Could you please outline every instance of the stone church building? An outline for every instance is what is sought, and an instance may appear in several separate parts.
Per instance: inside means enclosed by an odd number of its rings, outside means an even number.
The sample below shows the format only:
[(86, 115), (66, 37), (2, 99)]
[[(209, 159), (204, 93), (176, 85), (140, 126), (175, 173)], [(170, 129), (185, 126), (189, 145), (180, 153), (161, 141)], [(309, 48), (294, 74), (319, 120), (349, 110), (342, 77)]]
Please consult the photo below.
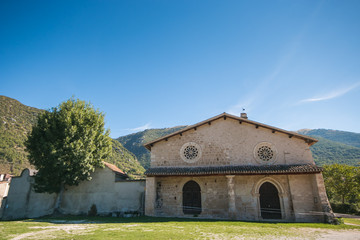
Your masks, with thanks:
[(333, 215), (326, 194), (322, 174), (322, 169), (315, 164), (309, 147), (317, 142), (316, 139), (253, 121), (248, 119), (244, 112), (240, 117), (224, 113), (148, 143), (144, 146), (151, 151), (151, 166), (146, 172), (146, 180), (145, 215), (152, 216), (191, 217), (246, 220), (253, 221), (318, 222), (323, 222), (331, 220)]

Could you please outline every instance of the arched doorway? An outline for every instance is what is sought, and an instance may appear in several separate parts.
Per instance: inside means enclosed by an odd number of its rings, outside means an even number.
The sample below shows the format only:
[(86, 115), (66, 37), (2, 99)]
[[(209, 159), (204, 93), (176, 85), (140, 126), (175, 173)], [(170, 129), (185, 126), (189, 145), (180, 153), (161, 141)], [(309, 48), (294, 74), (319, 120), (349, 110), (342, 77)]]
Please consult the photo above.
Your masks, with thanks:
[(261, 185), (261, 186), (259, 190), (260, 196), (260, 201), (261, 217), (264, 219), (281, 219), (281, 212), (280, 201), (278, 191), (276, 187), (271, 183), (270, 182), (266, 182)]
[(184, 185), (183, 190), (183, 213), (186, 214), (200, 214), (202, 210), (201, 205), (201, 190), (199, 184), (198, 184), (194, 181), (189, 181)]

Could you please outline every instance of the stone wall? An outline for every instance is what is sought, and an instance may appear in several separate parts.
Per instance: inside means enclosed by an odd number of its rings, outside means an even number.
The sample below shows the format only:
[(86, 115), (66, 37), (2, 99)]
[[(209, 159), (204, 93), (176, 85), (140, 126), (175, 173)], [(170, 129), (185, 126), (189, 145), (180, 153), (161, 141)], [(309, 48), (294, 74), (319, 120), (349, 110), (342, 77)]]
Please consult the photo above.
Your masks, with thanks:
[(14, 219), (30, 217), (37, 217), (47, 215), (53, 213), (53, 206), (56, 198), (56, 194), (43, 194), (35, 193), (32, 189), (32, 185), (34, 181), (30, 175), (30, 171), (25, 168), (19, 177), (13, 177), (10, 186), (7, 199), (4, 207), (2, 219)]
[(305, 174), (303, 175), (272, 175), (266, 176), (262, 175), (244, 176), (212, 176), (190, 177), (147, 177), (146, 208), (146, 215), (153, 216), (193, 217), (194, 216), (184, 214), (182, 208), (183, 187), (188, 181), (192, 180), (198, 183), (201, 189), (201, 198), (202, 212), (196, 217), (203, 218), (234, 219), (255, 221), (262, 220), (261, 216), (259, 195), (259, 189), (263, 183), (268, 182), (272, 183), (278, 190), (281, 207), (282, 218), (278, 221), (297, 222), (324, 222), (326, 213), (323, 210), (324, 204), (317, 188), (318, 184), (317, 179), (322, 176), (319, 174)]
[(115, 173), (106, 167), (103, 169), (99, 169), (91, 176), (94, 178), (90, 181), (84, 181), (78, 186), (74, 186), (67, 188), (63, 198), (61, 207), (63, 212), (67, 214), (87, 214), (92, 204), (96, 204), (98, 213), (102, 214), (115, 213), (124, 213), (132, 211), (144, 212), (143, 206), (145, 187), (145, 180), (135, 180), (137, 181), (126, 180), (118, 182), (115, 182)]
[[(172, 136), (168, 140), (164, 140), (155, 143), (151, 149), (151, 167), (178, 166), (199, 166), (234, 165), (255, 165), (259, 164), (254, 157), (254, 149), (259, 143), (268, 142), (272, 144), (276, 150), (276, 159), (272, 164), (314, 164), (314, 162), (308, 145), (304, 140), (294, 137), (289, 139), (289, 135), (267, 129), (261, 127), (257, 128), (252, 124), (245, 123), (239, 124), (239, 121), (229, 118), (225, 119), (221, 118), (211, 122), (211, 125), (206, 124), (182, 133), (182, 136), (178, 135)], [(180, 154), (181, 147), (188, 142), (195, 142), (200, 146), (202, 153), (201, 159), (193, 163), (189, 163), (182, 160)]]
[[(76, 186), (69, 187), (64, 191), (60, 211), (65, 214), (87, 214), (93, 203), (97, 208), (98, 214), (103, 215), (115, 214), (116, 215), (132, 212), (143, 212), (143, 203), (145, 187), (145, 181), (127, 181), (115, 182), (115, 173), (106, 167), (103, 169), (97, 169), (92, 175), (93, 179), (90, 181), (85, 181)], [(33, 218), (48, 215), (53, 213), (57, 196), (56, 194), (38, 193), (33, 191), (34, 178), (30, 176), (28, 168), (22, 172), (21, 177), (14, 177), (11, 182), (6, 204), (3, 214), (3, 219)]]

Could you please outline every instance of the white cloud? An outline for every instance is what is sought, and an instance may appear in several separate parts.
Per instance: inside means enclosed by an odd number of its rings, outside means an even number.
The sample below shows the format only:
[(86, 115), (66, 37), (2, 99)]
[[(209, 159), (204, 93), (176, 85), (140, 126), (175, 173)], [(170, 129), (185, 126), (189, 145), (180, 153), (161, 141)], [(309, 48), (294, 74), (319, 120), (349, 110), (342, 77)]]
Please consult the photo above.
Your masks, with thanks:
[(152, 124), (148, 123), (142, 126), (130, 129), (126, 129), (132, 132), (136, 132), (143, 131), (150, 128), (152, 126), (150, 125)]
[(329, 93), (325, 94), (321, 96), (314, 97), (301, 100), (299, 103), (315, 102), (328, 100), (336, 98), (344, 95), (354, 89), (360, 86), (360, 82), (357, 83), (349, 87), (336, 90)]
[(242, 96), (242, 99), (235, 105), (229, 107), (226, 112), (235, 115), (239, 115), (245, 108), (245, 112), (249, 113), (253, 109), (255, 109), (262, 105), (263, 103), (268, 101), (269, 93), (268, 88), (275, 89), (275, 86), (280, 86), (278, 77), (282, 72), (283, 70), (294, 57), (297, 51), (302, 38), (303, 38), (306, 27), (306, 25), (293, 40), (286, 50), (285, 54), (281, 55), (274, 68), (268, 75), (264, 76), (264, 78), (257, 81), (257, 79), (252, 79), (252, 82), (257, 82), (253, 86), (249, 94)]

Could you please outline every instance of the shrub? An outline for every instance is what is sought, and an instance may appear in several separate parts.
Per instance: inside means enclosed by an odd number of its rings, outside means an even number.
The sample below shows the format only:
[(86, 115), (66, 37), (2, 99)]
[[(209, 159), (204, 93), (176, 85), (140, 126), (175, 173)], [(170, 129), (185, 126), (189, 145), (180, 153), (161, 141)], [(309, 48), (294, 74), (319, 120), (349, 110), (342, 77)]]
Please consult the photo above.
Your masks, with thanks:
[(97, 214), (97, 208), (95, 204), (92, 204), (92, 205), (88, 213), (88, 216), (96, 216)]
[(336, 203), (331, 203), (332, 208), (334, 212), (338, 213), (351, 214), (359, 214), (360, 212), (359, 208), (358, 207), (355, 203)]

